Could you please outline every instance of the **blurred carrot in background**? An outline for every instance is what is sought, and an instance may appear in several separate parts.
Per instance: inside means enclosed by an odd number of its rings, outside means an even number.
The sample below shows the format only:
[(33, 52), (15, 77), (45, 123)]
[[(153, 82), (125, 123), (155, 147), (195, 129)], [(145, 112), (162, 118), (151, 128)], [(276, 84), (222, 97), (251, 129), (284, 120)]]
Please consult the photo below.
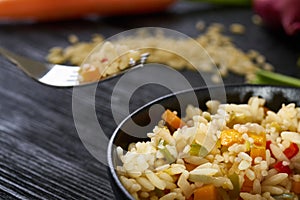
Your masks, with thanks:
[[(130, 14), (141, 14), (162, 11), (179, 0), (0, 0), (0, 21), (5, 20), (26, 20), (31, 19), (39, 21), (59, 20), (82, 17), (93, 14), (103, 16), (121, 15)], [(274, 28), (283, 28), (288, 35), (294, 35), (300, 31), (300, 0), (188, 0), (195, 2), (205, 2), (219, 5), (236, 6), (246, 6), (253, 7), (254, 11), (261, 17), (263, 22), (267, 25)]]
[(105, 16), (128, 14), (137, 14), (161, 11), (165, 9), (176, 0), (0, 0), (0, 20), (26, 20), (31, 19), (39, 21), (59, 20), (64, 19), (76, 18), (85, 16), (93, 14)]

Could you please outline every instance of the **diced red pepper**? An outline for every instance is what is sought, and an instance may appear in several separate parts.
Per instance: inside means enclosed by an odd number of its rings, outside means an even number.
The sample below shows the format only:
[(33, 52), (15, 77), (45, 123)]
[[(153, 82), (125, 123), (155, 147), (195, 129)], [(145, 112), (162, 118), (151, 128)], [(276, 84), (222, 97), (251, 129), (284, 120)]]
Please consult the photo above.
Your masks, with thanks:
[(293, 143), (291, 143), (289, 147), (284, 150), (284, 155), (285, 153), (286, 157), (290, 159), (294, 157), (299, 152), (299, 148), (297, 144)]
[(292, 170), (290, 169), (288, 165), (284, 165), (283, 162), (284, 161), (281, 161), (277, 162), (274, 166), (274, 167), (279, 173), (283, 173), (292, 174)]
[(101, 63), (104, 63), (108, 61), (108, 59), (107, 58), (103, 58), (102, 60), (101, 58)]
[(271, 150), (270, 146), (272, 142), (269, 140), (267, 140), (266, 143), (266, 149), (267, 149), (271, 151)]

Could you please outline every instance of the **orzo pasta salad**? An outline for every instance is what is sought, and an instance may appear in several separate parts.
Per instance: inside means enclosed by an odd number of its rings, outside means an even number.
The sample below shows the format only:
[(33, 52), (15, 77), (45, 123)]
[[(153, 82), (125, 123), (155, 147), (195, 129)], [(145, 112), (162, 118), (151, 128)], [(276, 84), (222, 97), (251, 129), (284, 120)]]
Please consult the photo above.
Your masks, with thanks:
[(299, 199), (300, 193), (300, 155), (299, 151), (300, 139), (300, 108), (292, 103), (283, 106), (277, 111), (272, 111), (265, 106), (265, 99), (257, 97), (251, 97), (246, 104), (221, 104), (220, 102), (211, 100), (206, 103), (208, 109), (204, 111), (191, 105), (186, 108), (186, 115), (183, 119), (178, 117), (176, 111), (167, 110), (162, 114), (162, 119), (154, 128), (152, 132), (148, 133), (149, 141), (129, 144), (128, 150), (117, 146), (117, 152), (122, 164), (117, 169), (120, 180), (129, 193), (136, 199), (159, 199), (163, 200), (176, 199), (230, 200), (235, 199), (253, 200), (258, 199), (292, 200)]

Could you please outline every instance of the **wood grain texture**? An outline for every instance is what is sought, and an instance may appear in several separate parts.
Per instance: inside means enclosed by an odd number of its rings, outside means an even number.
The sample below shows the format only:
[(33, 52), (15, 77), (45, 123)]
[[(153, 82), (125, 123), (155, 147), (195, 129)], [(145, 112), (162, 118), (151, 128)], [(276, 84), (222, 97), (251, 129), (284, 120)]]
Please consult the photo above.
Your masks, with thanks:
[[(45, 86), (38, 83), (29, 78), (16, 67), (4, 58), (0, 56), (0, 199), (110, 199), (115, 199), (106, 165), (98, 161), (86, 150), (79, 137), (74, 123), (72, 109), (72, 88), (63, 89)], [(274, 35), (260, 27), (255, 26), (251, 22), (252, 10), (244, 8), (212, 8), (208, 6), (196, 6), (192, 4), (181, 3), (167, 12), (154, 15), (124, 17), (104, 18), (89, 20), (80, 20), (35, 24), (0, 24), (0, 45), (13, 51), (38, 60), (43, 61), (49, 49), (54, 46), (67, 46), (67, 36), (72, 33), (78, 35), (81, 40), (89, 40), (94, 33), (100, 33), (108, 37), (125, 30), (143, 26), (157, 26), (170, 28), (184, 33), (193, 37), (200, 33), (194, 27), (197, 20), (204, 20), (208, 22), (220, 22), (228, 25), (235, 22), (239, 22), (245, 24), (249, 33), (244, 36), (235, 36), (236, 43), (243, 49), (255, 48), (264, 53), (269, 61), (277, 67), (275, 70), (291, 75), (300, 77), (299, 69), (295, 68), (295, 61), (300, 52), (300, 48), (295, 41), (300, 41), (299, 38), (287, 38), (280, 33)], [(117, 78), (98, 84), (96, 96), (96, 113), (100, 124), (108, 138), (116, 127), (111, 110), (111, 96), (115, 86), (119, 79)], [(131, 98), (129, 108), (122, 104), (122, 94), (126, 94), (126, 90), (119, 91), (120, 99), (118, 110), (120, 118), (124, 118), (125, 109), (132, 111), (142, 105), (160, 96), (171, 92), (165, 88), (154, 85), (149, 85), (138, 89)], [(187, 71), (182, 74), (190, 81), (192, 86), (199, 86), (203, 84), (195, 73)], [(231, 75), (224, 80), (226, 84), (236, 83), (243, 83), (243, 78), (235, 75)], [(95, 144), (95, 151), (105, 152), (106, 146), (99, 147)], [(87, 131), (90, 127), (84, 127)]]

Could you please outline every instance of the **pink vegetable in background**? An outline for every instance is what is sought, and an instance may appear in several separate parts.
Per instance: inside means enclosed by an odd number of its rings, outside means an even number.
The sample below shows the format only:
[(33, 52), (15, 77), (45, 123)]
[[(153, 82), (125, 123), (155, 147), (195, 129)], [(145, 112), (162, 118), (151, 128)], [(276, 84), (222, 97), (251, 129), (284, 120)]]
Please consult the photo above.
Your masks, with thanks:
[(260, 16), (265, 24), (271, 27), (277, 28), (282, 27), (288, 35), (293, 35), (299, 32), (300, 32), (300, 0), (254, 0), (253, 3), (254, 9), (256, 13)]

